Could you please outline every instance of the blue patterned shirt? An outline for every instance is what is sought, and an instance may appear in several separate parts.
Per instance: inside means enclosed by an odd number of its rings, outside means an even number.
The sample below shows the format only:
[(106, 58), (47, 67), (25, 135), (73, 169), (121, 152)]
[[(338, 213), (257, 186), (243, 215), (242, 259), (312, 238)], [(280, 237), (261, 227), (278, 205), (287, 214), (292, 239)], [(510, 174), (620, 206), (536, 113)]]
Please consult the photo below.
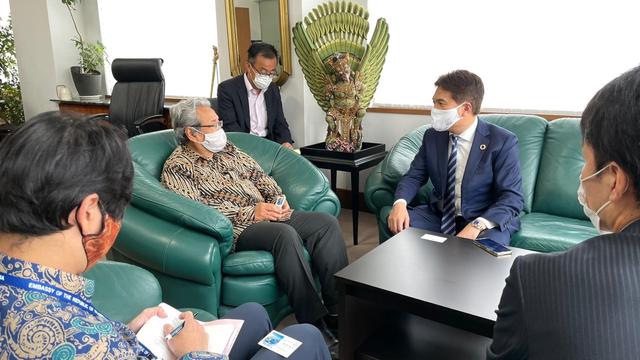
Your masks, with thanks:
[[(33, 359), (46, 358), (55, 359), (71, 359), (75, 357), (86, 359), (136, 359), (143, 351), (134, 334), (125, 324), (111, 321), (100, 315), (95, 315), (81, 307), (37, 291), (31, 291), (15, 286), (11, 286), (0, 279), (0, 359)], [(69, 292), (89, 305), (94, 291), (94, 281), (52, 268), (10, 257), (0, 253), (0, 272), (16, 277), (38, 282)], [(198, 360), (221, 359), (220, 355), (203, 352), (193, 352), (184, 356), (181, 360)]]

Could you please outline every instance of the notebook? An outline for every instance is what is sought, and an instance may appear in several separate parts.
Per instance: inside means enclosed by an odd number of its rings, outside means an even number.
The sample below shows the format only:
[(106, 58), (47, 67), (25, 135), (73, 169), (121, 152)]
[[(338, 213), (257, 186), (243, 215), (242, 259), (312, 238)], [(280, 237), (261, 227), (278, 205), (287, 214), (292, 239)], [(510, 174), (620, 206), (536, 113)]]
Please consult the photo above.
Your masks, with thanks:
[[(168, 323), (173, 328), (181, 323), (182, 319), (179, 319), (180, 311), (163, 302), (159, 306), (163, 308), (168, 317), (162, 318), (155, 316), (148, 320), (145, 324), (139, 331), (136, 336), (139, 342), (148, 348), (158, 359), (165, 360), (173, 360), (177, 358), (170, 351), (164, 338), (163, 326)], [(208, 322), (200, 322), (204, 327), (209, 336), (208, 351), (214, 353), (228, 356), (242, 326), (244, 322), (243, 320), (229, 319), (219, 319)]]

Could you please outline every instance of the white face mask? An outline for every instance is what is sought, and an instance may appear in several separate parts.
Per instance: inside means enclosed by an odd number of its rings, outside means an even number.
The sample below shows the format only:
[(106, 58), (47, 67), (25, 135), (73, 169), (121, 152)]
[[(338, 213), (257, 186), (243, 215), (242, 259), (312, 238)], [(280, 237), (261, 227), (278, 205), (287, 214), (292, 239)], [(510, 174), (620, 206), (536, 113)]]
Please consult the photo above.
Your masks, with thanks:
[(432, 127), (437, 131), (446, 131), (450, 129), (456, 122), (463, 117), (459, 116), (457, 111), (464, 103), (452, 109), (444, 110), (433, 108), (431, 110), (431, 116), (433, 120)]
[(227, 143), (227, 139), (226, 134), (222, 128), (212, 133), (203, 133), (197, 129), (193, 129), (199, 132), (205, 136), (205, 140), (200, 143), (209, 151), (216, 153), (220, 151), (225, 147)]
[(266, 90), (269, 86), (271, 84), (272, 80), (271, 76), (267, 75), (264, 75), (256, 73), (256, 75), (254, 81), (253, 81), (256, 86), (257, 87), (261, 90)]
[(611, 233), (608, 231), (601, 229), (600, 224), (601, 220), (599, 215), (604, 209), (607, 206), (611, 203), (611, 199), (607, 201), (595, 211), (589, 208), (586, 201), (586, 195), (583, 186), (583, 182), (592, 178), (596, 176), (602, 172), (612, 164), (610, 163), (601, 169), (589, 176), (580, 179), (580, 183), (577, 194), (578, 194), (578, 202), (582, 205), (584, 213), (590, 220), (598, 232), (598, 233), (602, 234)]

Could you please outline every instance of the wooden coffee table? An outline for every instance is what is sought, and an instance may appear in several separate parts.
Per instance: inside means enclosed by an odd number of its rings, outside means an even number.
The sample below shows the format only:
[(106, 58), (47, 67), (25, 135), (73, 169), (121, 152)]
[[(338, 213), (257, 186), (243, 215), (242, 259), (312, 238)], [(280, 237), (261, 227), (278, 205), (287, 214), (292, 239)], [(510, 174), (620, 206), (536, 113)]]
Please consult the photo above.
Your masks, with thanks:
[(526, 250), (514, 248), (512, 256), (496, 258), (476, 246), (469, 240), (448, 236), (444, 244), (420, 238), (429, 231), (409, 228), (385, 242), (336, 274), (341, 295), (339, 310), (340, 359), (426, 358), (435, 354), (441, 359), (452, 358), (481, 359), (492, 335), (498, 306), (506, 278), (515, 257), (531, 253)]

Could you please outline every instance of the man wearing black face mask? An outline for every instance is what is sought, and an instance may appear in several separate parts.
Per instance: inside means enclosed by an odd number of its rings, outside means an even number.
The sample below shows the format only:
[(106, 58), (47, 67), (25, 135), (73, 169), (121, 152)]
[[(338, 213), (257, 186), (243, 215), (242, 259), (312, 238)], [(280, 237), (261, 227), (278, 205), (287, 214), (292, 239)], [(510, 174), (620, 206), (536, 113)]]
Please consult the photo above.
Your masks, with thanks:
[(266, 43), (258, 42), (252, 44), (248, 50), (248, 62), (244, 64), (245, 70), (244, 74), (220, 83), (218, 90), (218, 112), (224, 123), (224, 129), (229, 132), (243, 132), (266, 138), (281, 144), (286, 147), (292, 149), (293, 140), (283, 110), (279, 87), (272, 81), (278, 78), (277, 68), (278, 53), (274, 46)]
[(638, 146), (640, 142), (640, 68), (635, 68), (608, 83), (591, 100), (582, 114), (581, 126), (585, 164), (580, 175), (579, 199), (588, 217), (602, 235), (585, 241), (562, 253), (528, 255), (515, 259), (499, 305), (492, 344), (487, 353), (487, 359), (637, 359), (640, 349), (640, 156)]

